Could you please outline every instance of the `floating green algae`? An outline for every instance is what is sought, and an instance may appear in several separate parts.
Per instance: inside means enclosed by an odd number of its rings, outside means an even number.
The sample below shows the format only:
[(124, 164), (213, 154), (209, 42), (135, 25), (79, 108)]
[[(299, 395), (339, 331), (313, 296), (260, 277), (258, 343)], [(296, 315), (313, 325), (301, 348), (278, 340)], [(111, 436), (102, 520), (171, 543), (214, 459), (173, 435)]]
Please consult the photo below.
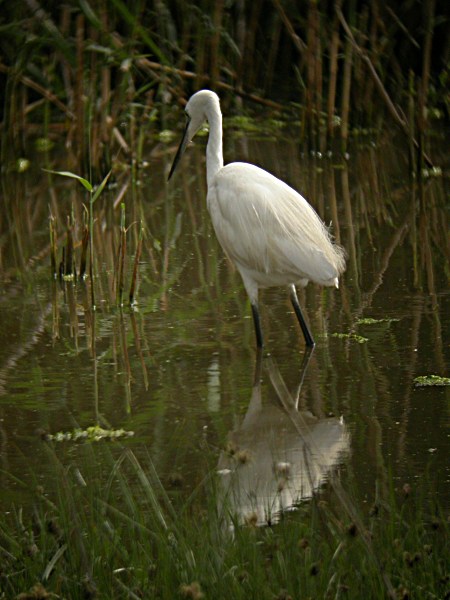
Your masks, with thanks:
[(441, 386), (446, 386), (450, 385), (450, 378), (446, 377), (442, 377), (437, 375), (427, 375), (423, 376), (419, 376), (414, 379), (415, 386), (418, 387)]
[(132, 437), (135, 433), (132, 431), (127, 431), (123, 429), (112, 430), (104, 429), (97, 425), (88, 427), (85, 429), (76, 429), (72, 431), (62, 432), (58, 432), (54, 434), (46, 434), (44, 438), (48, 441), (64, 442), (65, 441), (99, 441), (105, 439), (109, 439), (111, 440), (126, 437)]

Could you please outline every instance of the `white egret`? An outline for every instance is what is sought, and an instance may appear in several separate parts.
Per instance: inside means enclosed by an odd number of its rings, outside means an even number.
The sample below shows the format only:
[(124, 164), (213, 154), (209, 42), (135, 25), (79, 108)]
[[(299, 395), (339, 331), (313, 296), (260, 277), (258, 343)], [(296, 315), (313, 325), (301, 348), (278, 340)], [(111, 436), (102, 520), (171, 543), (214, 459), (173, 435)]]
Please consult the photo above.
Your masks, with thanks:
[(209, 122), (209, 136), (206, 151), (207, 191), (207, 205), (217, 237), (223, 249), (240, 272), (247, 293), (250, 298), (258, 348), (264, 346), (258, 307), (258, 289), (283, 285), (289, 286), (291, 301), (302, 330), (307, 346), (314, 347), (314, 341), (303, 316), (297, 297), (296, 284), (305, 287), (310, 280), (322, 285), (338, 287), (338, 278), (345, 268), (344, 250), (333, 242), (327, 229), (315, 211), (303, 197), (288, 185), (263, 169), (248, 163), (234, 162), (224, 166), (222, 144), (222, 117), (218, 95), (209, 90), (201, 90), (193, 95), (186, 104), (187, 125), (168, 177), (170, 179), (186, 147), (205, 122)]

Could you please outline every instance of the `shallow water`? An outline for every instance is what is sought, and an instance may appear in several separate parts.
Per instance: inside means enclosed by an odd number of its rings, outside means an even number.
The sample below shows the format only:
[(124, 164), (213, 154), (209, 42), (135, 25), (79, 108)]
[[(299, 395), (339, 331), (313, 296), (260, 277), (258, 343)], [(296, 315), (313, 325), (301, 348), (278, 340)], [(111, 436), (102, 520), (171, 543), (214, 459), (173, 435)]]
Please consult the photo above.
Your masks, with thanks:
[[(284, 289), (270, 289), (261, 294), (262, 319), (268, 357), (261, 362), (260, 384), (255, 386), (256, 352), (250, 309), (239, 275), (225, 258), (215, 238), (205, 204), (204, 140), (188, 151), (173, 182), (164, 182), (172, 153), (160, 148), (149, 149), (150, 167), (144, 168), (135, 186), (126, 171), (96, 205), (98, 270), (96, 314), (90, 312), (87, 285), (51, 281), (48, 248), (48, 205), (63, 224), (73, 202), (78, 216), (85, 198), (73, 180), (49, 179), (40, 169), (57, 156), (36, 156), (26, 173), (3, 173), (1, 217), (0, 369), (1, 511), (30, 502), (38, 484), (51, 495), (55, 488), (54, 463), (40, 435), (95, 425), (134, 432), (134, 436), (117, 442), (96, 441), (89, 460), (99, 476), (109, 470), (102, 458), (105, 444), (117, 457), (126, 445), (139, 455), (148, 452), (162, 481), (190, 490), (217, 467), (225, 478), (230, 452), (249, 451), (241, 460), (251, 485), (271, 477), (293, 481), (294, 462), (310, 474), (293, 492), (294, 500), (321, 488), (333, 472), (357, 486), (366, 502), (373, 502), (375, 490), (391, 471), (399, 486), (426, 476), (431, 493), (437, 493), (443, 503), (449, 503), (449, 387), (417, 388), (413, 378), (430, 374), (448, 375), (450, 297), (444, 177), (425, 178), (422, 187), (408, 178), (406, 141), (389, 139), (354, 146), (347, 161), (334, 157), (302, 156), (293, 140), (253, 139), (226, 133), (225, 158), (249, 160), (273, 172), (299, 190), (310, 200), (348, 252), (348, 265), (338, 291), (310, 285), (299, 296), (317, 345), (303, 373), (304, 342)], [(135, 311), (116, 309), (112, 291), (113, 249), (117, 249), (118, 211), (111, 206), (124, 185), (128, 224), (143, 219), (147, 232), (140, 267), (139, 303)], [(83, 464), (86, 443), (54, 442), (55, 453), (66, 466)], [(310, 433), (314, 438), (311, 461), (305, 465), (302, 444)], [(439, 166), (444, 163), (438, 138), (432, 152)], [(321, 468), (313, 476), (314, 460), (322, 451)], [(131, 224), (129, 236), (132, 249), (138, 227)], [(271, 491), (266, 489), (263, 504), (269, 504)], [(333, 334), (356, 334), (346, 339)]]

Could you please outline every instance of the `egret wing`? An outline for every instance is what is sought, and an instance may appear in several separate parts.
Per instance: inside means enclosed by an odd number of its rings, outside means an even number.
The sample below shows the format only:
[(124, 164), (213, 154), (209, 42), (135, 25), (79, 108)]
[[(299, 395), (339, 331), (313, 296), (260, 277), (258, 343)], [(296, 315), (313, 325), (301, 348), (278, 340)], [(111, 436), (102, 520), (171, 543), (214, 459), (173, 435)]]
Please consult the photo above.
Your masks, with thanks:
[(293, 281), (297, 278), (305, 278), (328, 284), (342, 272), (344, 265), (342, 254), (336, 246), (332, 244), (329, 233), (314, 210), (303, 197), (287, 185), (262, 169), (246, 163), (233, 163), (223, 168), (216, 177), (208, 195), (209, 208), (217, 237), (230, 258), (239, 264), (259, 272), (275, 274), (279, 273), (292, 274)]

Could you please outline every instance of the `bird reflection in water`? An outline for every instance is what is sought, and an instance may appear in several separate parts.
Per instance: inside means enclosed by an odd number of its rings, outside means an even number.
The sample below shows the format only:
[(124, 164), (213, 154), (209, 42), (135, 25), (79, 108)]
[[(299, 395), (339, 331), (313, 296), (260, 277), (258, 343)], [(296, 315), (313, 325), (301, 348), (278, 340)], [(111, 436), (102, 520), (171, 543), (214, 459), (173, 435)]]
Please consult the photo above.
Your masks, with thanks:
[[(255, 371), (255, 379), (249, 406), (241, 425), (229, 434), (227, 448), (221, 454), (218, 465), (222, 508), (231, 513), (239, 523), (251, 522), (257, 526), (276, 522), (283, 511), (295, 509), (300, 501), (310, 498), (330, 476), (350, 450), (350, 436), (342, 418), (316, 418), (311, 412), (299, 409), (299, 399), (304, 377), (313, 351), (307, 351), (303, 360), (299, 383), (294, 397), (290, 394), (273, 360), (258, 353)], [(263, 401), (261, 394), (261, 382), (262, 366), (267, 374), (276, 393), (276, 399)]]

